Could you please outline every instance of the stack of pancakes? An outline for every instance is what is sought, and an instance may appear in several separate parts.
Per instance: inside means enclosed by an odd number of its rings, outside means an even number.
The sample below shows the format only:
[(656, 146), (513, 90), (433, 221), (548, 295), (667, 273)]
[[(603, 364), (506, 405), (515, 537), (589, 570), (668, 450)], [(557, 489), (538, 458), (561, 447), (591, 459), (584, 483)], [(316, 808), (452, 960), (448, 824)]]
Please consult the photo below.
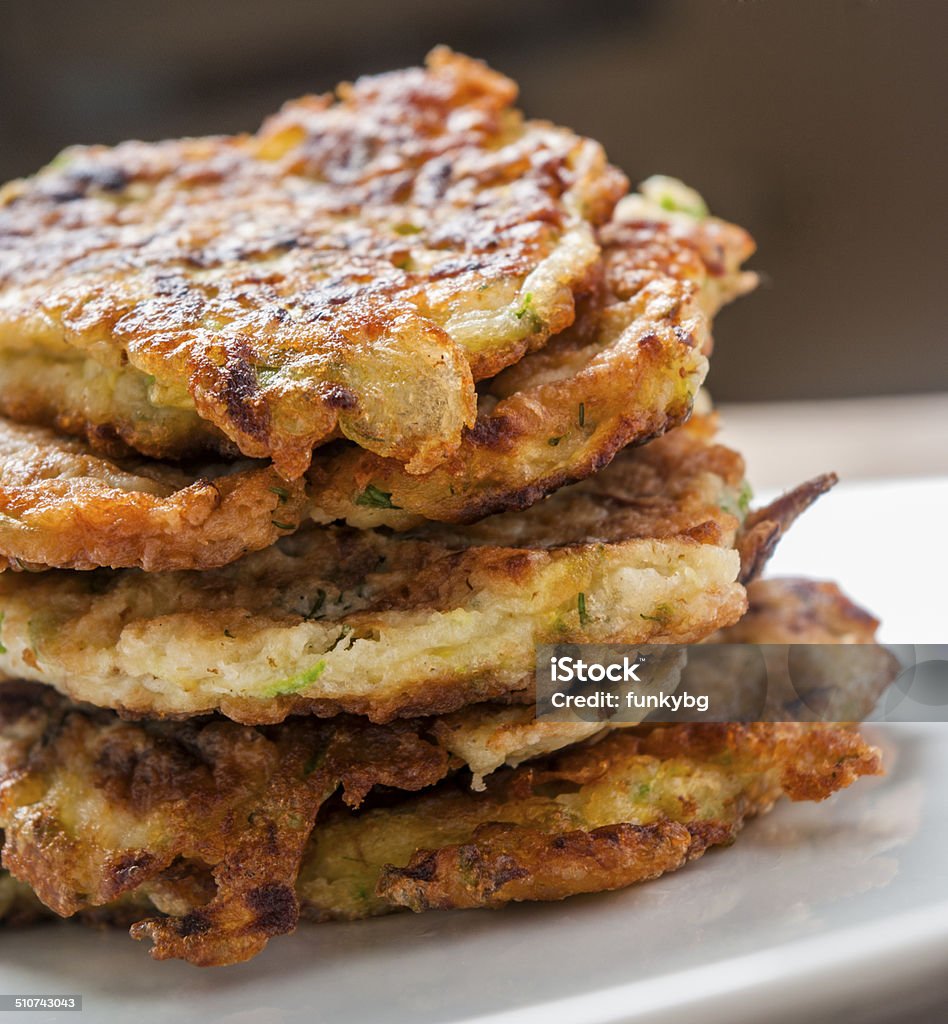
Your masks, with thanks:
[[(515, 85), (478, 62), (438, 49), (423, 68), (370, 78), (289, 104), (252, 135), (70, 149), (37, 175), (0, 193), (0, 558), (0, 826), (4, 831), (0, 918), (17, 922), (47, 913), (131, 925), (159, 956), (217, 965), (248, 959), (303, 918), (356, 918), (395, 910), (486, 906), (614, 888), (663, 873), (734, 837), (744, 820), (780, 798), (818, 799), (879, 767), (878, 756), (852, 729), (818, 723), (637, 727), (535, 720), (534, 649), (539, 643), (872, 642), (876, 623), (830, 584), (754, 580), (791, 520), (834, 481), (824, 476), (753, 512), (740, 456), (714, 442), (715, 418), (699, 391), (708, 370), (713, 314), (755, 282), (740, 266), (753, 249), (745, 231), (709, 216), (698, 194), (667, 178), (649, 179), (635, 195), (596, 143), (515, 110)], [(882, 671), (864, 682), (866, 708), (884, 682)]]

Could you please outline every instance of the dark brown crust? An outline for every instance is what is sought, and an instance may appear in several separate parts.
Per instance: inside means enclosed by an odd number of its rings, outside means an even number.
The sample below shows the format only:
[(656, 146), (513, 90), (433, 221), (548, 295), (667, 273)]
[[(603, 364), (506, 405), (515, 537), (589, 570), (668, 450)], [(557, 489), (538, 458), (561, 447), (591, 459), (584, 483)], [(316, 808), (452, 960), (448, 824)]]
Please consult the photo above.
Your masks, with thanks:
[[(710, 321), (717, 304), (705, 286), (712, 274), (702, 256), (702, 222), (696, 221), (690, 234), (657, 219), (633, 224), (612, 223), (603, 230), (602, 280), (598, 291), (586, 301), (574, 326), (500, 376), (486, 391), (476, 425), (466, 432), (457, 451), (428, 473), (408, 475), (398, 462), (354, 448), (315, 461), (309, 475), (315, 517), (342, 518), (356, 526), (385, 525), (398, 529), (415, 525), (420, 518), (466, 524), (498, 512), (526, 508), (558, 488), (589, 476), (606, 466), (623, 446), (648, 442), (683, 421), (690, 413), (693, 397), (707, 370), (699, 352), (710, 350)], [(728, 252), (728, 263), (738, 263), (751, 249), (746, 233), (731, 225), (716, 221), (718, 246)], [(369, 485), (387, 494), (393, 508), (367, 511), (358, 500)]]
[[(82, 575), (61, 571), (0, 578), (0, 601), (6, 609), (0, 665), (7, 675), (49, 682), (74, 697), (134, 715), (191, 715), (217, 710), (246, 723), (275, 722), (290, 714), (348, 711), (384, 721), (394, 717), (449, 712), (469, 702), (521, 696), (532, 670), (533, 646), (541, 637), (574, 642), (693, 642), (738, 619), (745, 609), (744, 591), (737, 583), (733, 539), (739, 521), (732, 513), (744, 467), (739, 455), (708, 441), (709, 425), (698, 419), (649, 445), (624, 451), (603, 472), (522, 512), (498, 516), (467, 528), (428, 524), (411, 535), (315, 525), (229, 566), (200, 573), (143, 575), (133, 570)], [(665, 559), (678, 596), (658, 618), (620, 610), (620, 571), (650, 566)], [(195, 684), (142, 685), (142, 673), (161, 673), (165, 643), (189, 635), (190, 659), (179, 663)], [(498, 601), (518, 610), (511, 624), (535, 623), (532, 641), (516, 635), (517, 659), (496, 639), (504, 624), (489, 616)], [(257, 638), (297, 630), (313, 637), (310, 647), (289, 646), (293, 659), (261, 653)], [(378, 668), (363, 671), (359, 656), (374, 657), (373, 641), (381, 635), (399, 654), (383, 679)], [(483, 632), (470, 655), (459, 647), (446, 616), (453, 614)], [(440, 631), (408, 649), (410, 630), (423, 614)], [(122, 662), (122, 638), (137, 634), (147, 646), (135, 660)], [(343, 629), (352, 642), (368, 640), (350, 659), (334, 653)], [(293, 682), (322, 659), (325, 675)], [(687, 563), (708, 576), (702, 587), (682, 567)], [(580, 619), (577, 592), (588, 600), (590, 615)], [(40, 639), (36, 610), (40, 608), (48, 626)], [(634, 610), (644, 598), (634, 589), (627, 591)], [(425, 666), (406, 669), (402, 653)], [(110, 659), (116, 670), (103, 676), (103, 659)], [(453, 644), (459, 656), (447, 659), (444, 649)], [(232, 684), (205, 687), (231, 676)], [(498, 656), (484, 653), (493, 642)]]
[(379, 878), (379, 894), (393, 903), (417, 911), (493, 907), (520, 900), (555, 900), (580, 893), (619, 888), (673, 871), (702, 850), (694, 849), (690, 829), (674, 821), (645, 825), (619, 823), (590, 830), (551, 834), (498, 823), (480, 825), (463, 846), (415, 854), (404, 869), (386, 868)]
[[(517, 87), (481, 63), (440, 49), (429, 55), (427, 67), (362, 79), (331, 96), (307, 97), (286, 106), (254, 135), (74, 148), (31, 180), (11, 183), (0, 195), (0, 284), (9, 300), (0, 330), (17, 348), (27, 339), (79, 359), (83, 350), (114, 367), (126, 365), (191, 398), (198, 413), (251, 457), (271, 457), (284, 478), (294, 479), (306, 471), (313, 447), (341, 433), (419, 472), (430, 469), (457, 446), (462, 428), (474, 421), (474, 380), (493, 375), (568, 325), (574, 317), (574, 293), (585, 289), (597, 252), (589, 228), (606, 220), (628, 184), (595, 143), (543, 122), (525, 122), (512, 107)], [(60, 425), (103, 431), (157, 457), (180, 456), (181, 439), (103, 419), (90, 425), (82, 409), (61, 412)], [(563, 254), (528, 322), (507, 315), (532, 272), (554, 254)], [(486, 305), (506, 316), (504, 329), (492, 327), (469, 342), (453, 318)], [(11, 401), (6, 414), (30, 413)]]
[[(141, 889), (160, 907), (170, 909), (205, 888), (208, 899), (185, 913), (139, 921), (132, 930), (135, 938), (152, 938), (155, 958), (181, 957), (202, 966), (238, 962), (256, 955), (272, 936), (294, 930), (300, 911), (294, 888), (302, 854), (320, 805), (340, 786), (347, 802), (356, 806), (375, 784), (413, 790), (435, 783), (448, 771), (449, 756), (408, 723), (382, 729), (351, 718), (327, 725), (316, 719), (297, 719), (269, 732), (215, 720), (166, 725), (122, 723), (111, 713), (79, 708), (40, 689), (6, 684), (0, 688), (0, 814), (5, 832), (4, 867), (28, 883), (48, 907), (63, 916), (107, 904)], [(102, 807), (94, 836), (65, 824), (81, 807), (94, 808)], [(59, 787), (74, 793), (74, 804)]]
[(749, 607), (742, 619), (716, 636), (720, 642), (762, 644), (799, 643), (815, 644), (836, 643), (874, 644), (879, 620), (869, 612), (853, 603), (834, 582), (789, 577), (753, 580), (747, 587)]
[[(879, 770), (877, 755), (850, 730), (820, 726), (759, 726), (693, 725), (652, 731), (637, 730), (632, 745), (622, 739), (565, 752), (493, 778), (487, 794), (460, 794), (450, 786), (399, 804), (402, 818), (391, 821), (392, 833), (419, 811), (440, 824), (475, 817), (466, 841), (444, 850), (429, 846), (386, 872), (402, 904), (448, 906), (490, 905), (516, 898), (547, 898), (627, 884), (676, 867), (710, 846), (731, 841), (745, 816), (765, 807), (778, 790), (796, 799), (819, 799), (858, 776)], [(106, 797), (109, 818), (129, 811), (138, 821), (157, 807), (167, 815), (195, 784), (194, 745), (207, 723), (120, 726), (112, 714), (74, 708), (48, 688), (9, 682), (0, 687), (0, 780), (30, 789), (33, 772), (47, 785), (49, 771), (73, 771), (81, 793), (93, 782)], [(610, 823), (586, 830), (554, 821), (546, 831), (502, 823), (528, 795), (562, 785), (565, 792), (606, 778), (627, 755), (701, 765), (731, 751), (736, 772), (770, 758), (778, 773), (746, 787), (724, 816), (710, 819), (684, 800), (680, 820)], [(126, 926), (153, 915), (156, 902), (174, 922), (170, 948), (214, 963), (245, 945), (214, 947), (224, 921), (195, 911), (214, 900), (216, 885), (208, 870), (180, 858), (147, 882), (137, 874), (150, 871), (156, 855), (143, 848), (116, 858), (107, 883), (123, 889), (119, 899), (102, 906), (79, 905), (75, 913), (89, 924)], [(441, 738), (438, 721), (403, 722), (381, 729), (339, 718), (329, 725), (307, 720), (305, 727), (320, 743), (330, 735), (334, 769), (324, 761), (317, 769), (342, 779), (349, 805), (357, 805), (374, 785), (414, 789), (438, 779), (448, 767), (447, 754), (429, 741)], [(714, 641), (734, 643), (872, 643), (876, 620), (850, 603), (833, 584), (801, 580), (763, 580), (750, 584), (751, 609), (739, 625), (715, 634)], [(210, 762), (217, 784), (203, 817), (177, 818), (177, 829), (199, 834), (230, 797), (226, 753), (240, 754), (247, 746), (238, 737), (263, 735), (271, 742), (298, 726), (292, 721), (275, 729), (226, 728)], [(306, 918), (350, 917), (396, 909), (391, 902), (327, 904), (312, 886), (313, 849), (297, 887)], [(286, 890), (266, 888), (248, 897), (257, 940), (289, 923), (277, 913), (287, 903)], [(0, 875), (8, 890), (3, 924), (20, 924), (48, 913), (22, 883), (9, 894), (13, 881)], [(64, 868), (27, 855), (26, 862), (65, 876), (89, 860), (91, 849), (84, 841)], [(68, 716), (87, 719), (86, 741), (77, 747), (62, 726)], [(32, 809), (53, 825), (56, 803), (39, 801)], [(469, 725), (498, 720), (487, 706), (485, 719), (469, 708)], [(288, 788), (306, 786), (306, 781), (287, 779)], [(256, 774), (257, 761), (238, 768)], [(94, 772), (83, 768), (96, 751)], [(158, 770), (163, 756), (174, 771)], [(456, 874), (449, 888), (444, 880), (450, 870)], [(324, 823), (314, 835), (332, 834)], [(328, 822), (347, 816), (334, 811)], [(44, 890), (55, 882), (40, 878)]]
[[(117, 447), (99, 432), (91, 448), (43, 430), (0, 421), (0, 455), (6, 458), (0, 481), (0, 510), (13, 521), (0, 524), (0, 552), (13, 567), (138, 567), (150, 571), (214, 568), (267, 545), (297, 528), (310, 514), (318, 520), (347, 519), (354, 527), (385, 526), (406, 530), (427, 518), (465, 524), (501, 511), (525, 509), (556, 489), (599, 472), (627, 444), (643, 444), (686, 419), (706, 365), (698, 350), (708, 347), (709, 304), (701, 284), (710, 277), (699, 251), (701, 221), (689, 235), (657, 221), (609, 225), (600, 286), (583, 304), (578, 323), (494, 381), (481, 399), (482, 410), (473, 429), (464, 433), (459, 450), (437, 469), (423, 474), (408, 474), (402, 464), (350, 445), (335, 453), (318, 453), (306, 480), (306, 508), (302, 504), (303, 481), (284, 482), (272, 467), (249, 467), (224, 475), (224, 466), (193, 474), (167, 464), (133, 459), (111, 461), (94, 450)], [(741, 230), (717, 221), (719, 245), (743, 254), (746, 237)], [(369, 485), (388, 495), (389, 509), (364, 504)], [(340, 409), (349, 406), (352, 394), (339, 387), (327, 400)], [(165, 484), (156, 495), (155, 480)]]
[(828, 491), (839, 481), (835, 473), (827, 473), (814, 478), (798, 486), (776, 499), (768, 505), (752, 512), (746, 518), (738, 537), (737, 547), (741, 557), (741, 583), (747, 583), (759, 576), (775, 550), (781, 538), (793, 523), (815, 500)]
[(92, 453), (82, 442), (61, 438), (46, 430), (0, 421), (0, 568), (29, 569), (52, 567), (84, 570), (99, 567), (135, 567), (150, 571), (211, 568), (229, 563), (248, 552), (265, 548), (294, 530), (306, 514), (303, 483), (283, 481), (271, 466), (246, 464), (242, 467), (213, 467), (193, 475), (170, 465), (133, 460), (115, 463)]
[[(123, 724), (108, 712), (80, 708), (42, 688), (24, 683), (0, 686), (0, 823), (5, 829), (4, 864), (60, 914), (78, 914), (91, 923), (129, 923), (135, 937), (154, 939), (156, 958), (181, 957), (202, 966), (237, 962), (256, 954), (271, 937), (294, 929), (301, 899), (306, 917), (336, 916), (331, 905), (320, 905), (312, 883), (319, 864), (310, 848), (304, 877), (297, 876), (318, 805), (340, 784), (347, 804), (357, 806), (375, 785), (415, 791), (435, 784), (452, 766), (447, 753), (429, 740), (430, 724), (419, 720), (381, 728), (343, 717), (328, 725), (313, 719), (294, 719), (274, 729), (241, 727), (214, 719), (177, 725)], [(768, 809), (779, 796), (818, 801), (862, 775), (879, 773), (879, 755), (852, 730), (826, 725), (703, 724), (628, 730), (492, 777), (485, 793), (466, 792), (447, 782), (414, 798), (401, 798), (393, 810), (369, 810), (368, 819), (388, 821), (393, 834), (413, 821), (422, 846), (400, 866), (378, 864), (378, 899), (365, 911), (493, 906), (520, 899), (551, 899), (624, 886), (673, 870), (711, 846), (731, 842), (747, 817)], [(613, 795), (636, 793), (643, 778), (659, 782), (664, 770), (678, 798), (638, 796), (629, 820), (611, 820)], [(445, 827), (467, 838), (425, 849), (425, 829), (440, 835)], [(314, 843), (341, 816), (357, 829), (360, 823), (339, 807), (314, 832)], [(369, 842), (355, 878), (382, 853)], [(12, 914), (29, 908), (28, 892), (17, 892)], [(699, 772), (693, 795), (678, 783)]]
[[(676, 725), (641, 734), (619, 731), (594, 746), (570, 750), (542, 765), (510, 771), (490, 782), (486, 794), (467, 795), (444, 791), (442, 795), (422, 796), (413, 801), (425, 816), (451, 816), (461, 811), (457, 804), (483, 801), (477, 824), (466, 842), (416, 852), (404, 867), (387, 866), (379, 874), (377, 893), (385, 901), (414, 910), (495, 907), (519, 900), (557, 900), (576, 893), (617, 889), (674, 870), (712, 846), (731, 843), (747, 818), (767, 810), (783, 794), (794, 800), (821, 800), (862, 776), (881, 773), (880, 755), (854, 732), (835, 727), (796, 725)], [(659, 812), (656, 821), (643, 824), (615, 823), (591, 829), (562, 830), (552, 809), (555, 791), (620, 776), (625, 765), (638, 759), (681, 760), (684, 764), (726, 762), (746, 781), (725, 806), (722, 818), (709, 818), (685, 801), (674, 819)], [(552, 828), (504, 823), (520, 802), (536, 801), (541, 793), (534, 815), (540, 815), (544, 798), (551, 802)]]

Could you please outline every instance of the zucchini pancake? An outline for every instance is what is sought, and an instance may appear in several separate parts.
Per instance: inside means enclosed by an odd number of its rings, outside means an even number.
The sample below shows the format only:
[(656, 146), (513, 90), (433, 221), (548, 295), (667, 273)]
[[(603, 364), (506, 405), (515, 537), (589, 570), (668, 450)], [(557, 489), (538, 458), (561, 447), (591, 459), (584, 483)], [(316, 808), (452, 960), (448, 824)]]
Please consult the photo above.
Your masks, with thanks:
[[(881, 768), (880, 756), (851, 723), (867, 715), (898, 668), (875, 640), (876, 621), (830, 583), (759, 578), (791, 522), (836, 482), (828, 473), (754, 509), (741, 455), (716, 442), (717, 418), (703, 389), (712, 353), (712, 320), (723, 305), (754, 287), (749, 234), (710, 215), (700, 196), (672, 178), (652, 177), (633, 192), (598, 143), (517, 110), (515, 83), (477, 61), (438, 47), (423, 67), (377, 76), (289, 103), (252, 134), (70, 148), (39, 173), (0, 191), (0, 922), (10, 927), (62, 917), (130, 929), (157, 957), (213, 966), (244, 962), (303, 921), (366, 918), (394, 911), (487, 907), (619, 888), (662, 875), (735, 838), (744, 823), (782, 799), (820, 800)], [(735, 721), (551, 721), (537, 716), (537, 644), (727, 644), (734, 657), (705, 685)], [(741, 719), (743, 695), (758, 682), (737, 644), (820, 644), (793, 692), (772, 691), (756, 722)], [(668, 686), (697, 682), (701, 665), (670, 656), (663, 671)], [(861, 645), (857, 661), (838, 656), (849, 643)]]

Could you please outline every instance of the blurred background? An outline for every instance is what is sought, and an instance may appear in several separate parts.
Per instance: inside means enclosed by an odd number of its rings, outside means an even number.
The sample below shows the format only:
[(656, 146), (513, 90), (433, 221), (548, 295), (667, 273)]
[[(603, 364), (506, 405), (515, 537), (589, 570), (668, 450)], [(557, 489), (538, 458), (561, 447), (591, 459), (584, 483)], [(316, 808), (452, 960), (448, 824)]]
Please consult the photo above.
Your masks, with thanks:
[(715, 212), (750, 228), (760, 247), (753, 264), (765, 277), (761, 289), (723, 314), (710, 386), (717, 400), (807, 399), (948, 390), (948, 357), (942, 303), (946, 233), (945, 58), (948, 6), (943, 0), (581, 0), (398, 0), (265, 0), (162, 0), (6, 0), (0, 38), (0, 178), (28, 174), (68, 144), (252, 129), (287, 97), (330, 88), (337, 80), (415, 63), (438, 41), (483, 58), (520, 81), (526, 112), (566, 124), (601, 141), (635, 182), (656, 171), (674, 175), (699, 188)]

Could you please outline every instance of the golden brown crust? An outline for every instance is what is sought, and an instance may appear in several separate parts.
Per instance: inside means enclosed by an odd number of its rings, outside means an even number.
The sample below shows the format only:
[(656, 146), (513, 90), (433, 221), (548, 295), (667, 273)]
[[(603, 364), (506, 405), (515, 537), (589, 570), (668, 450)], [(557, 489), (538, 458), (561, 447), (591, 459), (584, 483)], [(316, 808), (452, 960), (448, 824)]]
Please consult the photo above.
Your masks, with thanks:
[[(170, 915), (138, 922), (132, 934), (153, 939), (155, 958), (180, 957), (201, 965), (240, 962), (258, 953), (272, 936), (292, 931), (299, 915), (294, 886), (304, 848), (320, 805), (340, 786), (347, 802), (355, 806), (377, 784), (415, 791), (445, 776), (449, 756), (407, 724), (382, 728), (352, 718), (328, 724), (315, 719), (296, 719), (270, 732), (216, 720), (165, 725), (123, 723), (110, 713), (78, 708), (64, 700), (5, 686), (0, 688), (0, 746), (4, 747), (0, 816), (5, 830), (4, 865), (16, 876), (28, 882), (46, 905), (62, 916), (110, 903), (139, 889)], [(174, 905), (190, 904), (187, 913), (174, 914)]]
[[(543, 122), (525, 122), (512, 107), (516, 86), (478, 62), (439, 49), (425, 67), (361, 80), (329, 97), (308, 97), (288, 105), (254, 135), (74, 148), (33, 179), (9, 184), (0, 195), (0, 341), (10, 349), (42, 347), (55, 359), (77, 358), (108, 367), (128, 365), (148, 383), (151, 404), (195, 410), (250, 457), (270, 457), (287, 480), (305, 472), (313, 447), (341, 433), (417, 473), (430, 469), (454, 450), (474, 415), (474, 380), (494, 374), (572, 322), (575, 293), (585, 289), (598, 252), (591, 228), (606, 219), (627, 185), (596, 144)], [(106, 417), (93, 426), (150, 455), (178, 456), (181, 436)], [(92, 415), (80, 405), (61, 421), (81, 427)]]
[(554, 900), (578, 893), (620, 888), (676, 868), (715, 845), (731, 843), (747, 818), (767, 810), (782, 794), (794, 799), (822, 799), (861, 776), (880, 773), (880, 755), (852, 730), (826, 725), (701, 725), (614, 732), (594, 746), (571, 748), (545, 761), (496, 774), (483, 793), (464, 792), (447, 783), (393, 807), (367, 811), (357, 818), (335, 813), (317, 827), (298, 883), (306, 916), (321, 920), (333, 917), (352, 918), (387, 912), (400, 906), (416, 910), (502, 905), (517, 900)]
[[(623, 446), (656, 437), (686, 417), (706, 367), (709, 316), (718, 293), (706, 290), (713, 275), (701, 253), (703, 220), (675, 230), (657, 212), (650, 221), (609, 225), (599, 288), (585, 300), (577, 324), (497, 378), (482, 393), (477, 424), (465, 432), (458, 451), (429, 473), (411, 474), (396, 460), (382, 458), (354, 445), (317, 453), (306, 482), (307, 508), (301, 509), (302, 481), (286, 482), (266, 468), (198, 469), (193, 476), (162, 463), (107, 457), (95, 451), (112, 447), (108, 436), (98, 434), (91, 449), (46, 432), (0, 421), (0, 453), (9, 461), (0, 481), (0, 510), (12, 520), (0, 523), (0, 552), (12, 564), (84, 569), (103, 566), (164, 570), (214, 567), (261, 548), (296, 528), (309, 515), (322, 523), (341, 518), (356, 527), (412, 528), (426, 519), (468, 523), (500, 511), (526, 508), (556, 489), (601, 470)], [(716, 221), (720, 250), (744, 254), (744, 232)], [(34, 386), (55, 392), (56, 373), (33, 373), (13, 390), (21, 398)], [(9, 352), (0, 373), (0, 392), (16, 358)]]
[(267, 547), (296, 528), (305, 514), (303, 483), (283, 481), (270, 465), (211, 466), (192, 474), (167, 464), (137, 460), (115, 461), (93, 454), (84, 443), (59, 437), (50, 431), (0, 421), (0, 561), (17, 570), (49, 566), (83, 570), (104, 566), (141, 568), (145, 570), (205, 569), (225, 564), (251, 551)]
[(9, 677), (47, 681), (76, 698), (136, 715), (192, 715), (217, 710), (247, 723), (275, 722), (293, 713), (351, 711), (382, 722), (396, 716), (448, 712), (473, 701), (520, 696), (531, 684), (537, 642), (693, 642), (738, 619), (746, 606), (733, 544), (738, 521), (733, 514), (742, 473), (740, 456), (709, 442), (701, 424), (671, 433), (647, 446), (624, 452), (603, 472), (523, 512), (506, 514), (465, 529), (431, 524), (411, 535), (312, 526), (224, 568), (195, 573), (143, 574), (135, 570), (0, 575), (2, 620), (0, 670)]
[[(701, 351), (710, 351), (710, 321), (719, 299), (707, 283), (716, 277), (701, 252), (707, 245), (700, 219), (677, 231), (657, 214), (630, 224), (615, 222), (603, 229), (602, 281), (596, 293), (585, 302), (575, 325), (492, 381), (481, 397), (477, 424), (465, 434), (458, 449), (435, 469), (421, 475), (407, 474), (399, 463), (354, 447), (315, 461), (310, 474), (314, 518), (321, 520), (342, 518), (356, 527), (384, 525), (399, 529), (415, 525), (422, 518), (465, 524), (500, 511), (525, 508), (559, 487), (583, 479), (603, 468), (623, 446), (657, 437), (686, 418), (708, 367)], [(737, 227), (715, 221), (717, 246), (729, 266), (747, 255), (747, 235)], [(366, 502), (366, 493), (384, 496), (383, 504)]]
[[(747, 816), (767, 809), (782, 793), (794, 799), (821, 799), (865, 774), (879, 773), (879, 755), (852, 730), (822, 725), (690, 725), (627, 731), (494, 776), (483, 793), (463, 792), (453, 781), (355, 816), (338, 806), (316, 828), (304, 853), (317, 809), (339, 785), (349, 806), (356, 806), (375, 785), (415, 791), (438, 781), (452, 764), (445, 750), (428, 739), (432, 722), (416, 721), (381, 727), (355, 719), (294, 719), (274, 728), (248, 728), (214, 719), (179, 724), (123, 723), (110, 713), (78, 707), (38, 686), (0, 685), (0, 824), (5, 830), (4, 864), (60, 914), (78, 913), (92, 921), (134, 922), (133, 935), (155, 940), (153, 954), (207, 965), (239, 962), (295, 926), (300, 903), (308, 917), (359, 917), (408, 906), (414, 909), (500, 905), (515, 899), (551, 899), (626, 885), (674, 869), (712, 845), (731, 841)], [(5, 884), (10, 914), (28, 904), (28, 893)]]

